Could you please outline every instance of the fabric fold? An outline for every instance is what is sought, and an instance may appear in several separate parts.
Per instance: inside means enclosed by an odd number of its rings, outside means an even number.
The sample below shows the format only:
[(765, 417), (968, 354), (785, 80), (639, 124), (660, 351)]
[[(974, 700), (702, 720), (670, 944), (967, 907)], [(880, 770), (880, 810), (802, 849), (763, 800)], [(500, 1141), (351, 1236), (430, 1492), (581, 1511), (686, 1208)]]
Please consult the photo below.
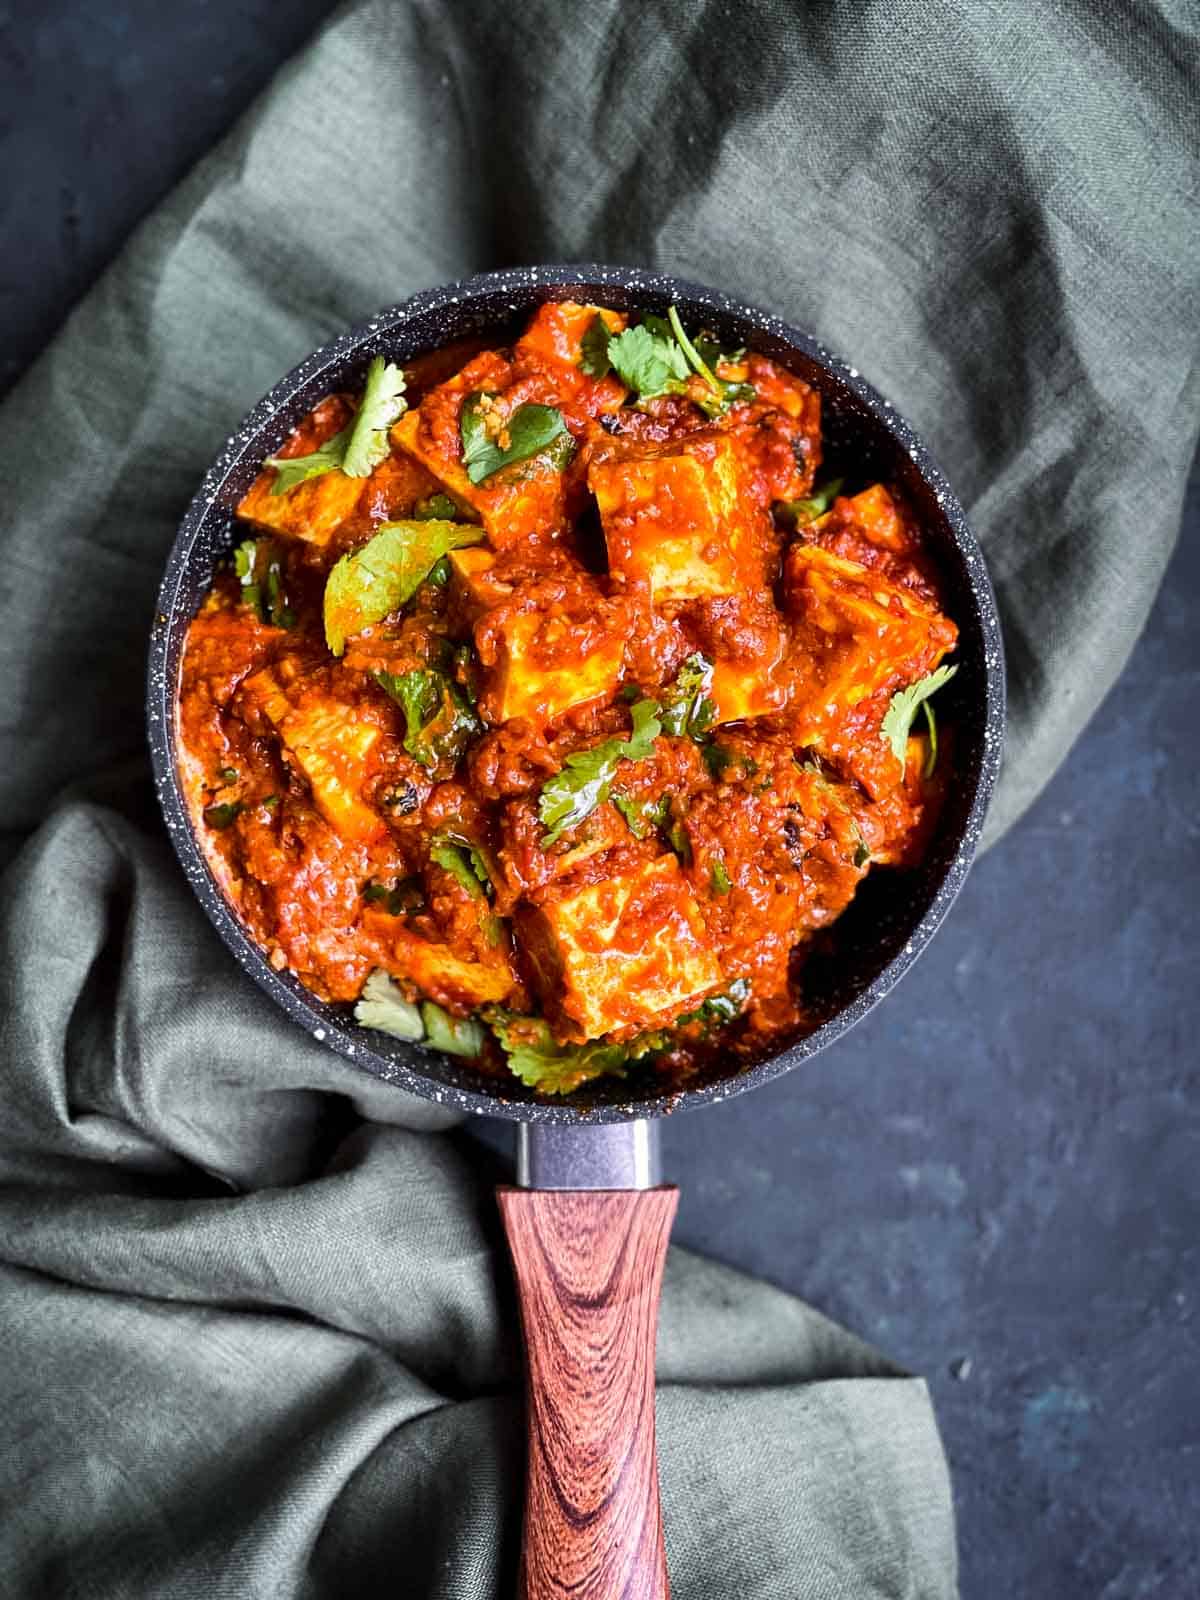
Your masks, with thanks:
[[(250, 405), (319, 342), (418, 289), (487, 267), (557, 258), (636, 262), (727, 288), (808, 327), (870, 376), (924, 434), (967, 504), (996, 577), (1010, 655), (1010, 752), (989, 831), (995, 839), (1037, 793), (1112, 683), (1142, 625), (1172, 544), (1197, 420), (1196, 39), (1178, 17), (1148, 5), (1113, 21), (1086, 4), (961, 7), (937, 20), (924, 7), (750, 4), (442, 5), (371, 0), (342, 9), (137, 234), (2, 410), (0, 820), (6, 866), (0, 898), (0, 1403), (9, 1426), (0, 1462), (0, 1572), (6, 1593), (71, 1597), (416, 1596), (477, 1600), (513, 1592), (519, 1534), (522, 1447), (517, 1322), (483, 1155), (439, 1110), (359, 1073), (284, 1020), (229, 958), (187, 889), (159, 823), (144, 756), (141, 683), (156, 586), (177, 523), (211, 456)], [(727, 1269), (675, 1251), (667, 1269), (658, 1355), (664, 1511), (676, 1599), (954, 1595), (956, 1558), (947, 1472), (925, 1386), (804, 1304)]]

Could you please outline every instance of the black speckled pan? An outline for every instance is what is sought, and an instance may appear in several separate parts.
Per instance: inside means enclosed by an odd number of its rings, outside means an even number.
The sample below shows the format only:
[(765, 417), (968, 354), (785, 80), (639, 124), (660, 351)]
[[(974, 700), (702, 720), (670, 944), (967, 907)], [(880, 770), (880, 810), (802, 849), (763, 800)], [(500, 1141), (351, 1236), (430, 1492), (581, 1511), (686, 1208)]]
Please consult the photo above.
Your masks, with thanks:
[[(481, 276), (415, 296), (326, 345), (286, 377), (248, 416), (212, 464), (180, 527), (168, 560), (149, 652), (148, 719), (153, 766), (165, 818), (188, 879), (232, 954), (295, 1021), (366, 1071), (454, 1108), (518, 1121), (517, 1188), (500, 1190), (499, 1202), (514, 1262), (527, 1354), (527, 1490), (519, 1588), (527, 1600), (549, 1600), (566, 1593), (668, 1600), (654, 1437), (654, 1353), (658, 1295), (676, 1193), (658, 1182), (652, 1119), (682, 1107), (719, 1101), (794, 1068), (845, 1032), (889, 991), (922, 951), (943, 919), (969, 869), (1000, 762), (1004, 712), (1003, 659), (995, 602), (983, 560), (958, 502), (912, 430), (862, 378), (808, 335), (717, 292), (640, 270), (584, 265), (527, 268)], [(185, 808), (176, 769), (175, 695), (185, 631), (232, 540), (232, 508), (293, 425), (327, 392), (360, 386), (369, 359), (379, 352), (400, 363), (463, 336), (504, 328), (545, 300), (567, 298), (662, 313), (675, 302), (685, 322), (711, 326), (725, 345), (752, 345), (821, 389), (827, 466), (899, 481), (918, 515), (943, 575), (947, 608), (960, 627), (959, 672), (938, 701), (954, 778), (930, 852), (916, 872), (873, 871), (804, 968), (803, 983), (814, 1030), (748, 1069), (714, 1071), (684, 1091), (663, 1093), (652, 1077), (603, 1081), (567, 1099), (541, 1100), (518, 1083), (484, 1076), (460, 1061), (357, 1027), (347, 1006), (318, 1003), (292, 976), (275, 972), (233, 914), (205, 864)]]
[[(979, 547), (947, 482), (907, 423), (858, 373), (808, 334), (724, 294), (648, 271), (588, 264), (523, 268), (479, 276), (417, 295), (333, 340), (290, 373), (247, 416), (213, 462), (182, 522), (168, 559), (150, 646), (148, 686), (149, 738), (157, 787), (170, 834), (195, 893), (234, 956), (295, 1022), (363, 1069), (420, 1095), (464, 1110), (536, 1123), (614, 1123), (646, 1118), (725, 1099), (796, 1067), (844, 1033), (883, 997), (915, 961), (943, 919), (969, 868), (1000, 763), (1004, 719), (1004, 677), (1001, 638), (994, 597)], [(815, 1030), (746, 1070), (711, 1075), (683, 1092), (664, 1093), (652, 1076), (602, 1082), (569, 1098), (542, 1100), (519, 1084), (481, 1075), (465, 1063), (356, 1026), (347, 1006), (320, 1003), (289, 974), (275, 972), (234, 915), (206, 866), (185, 808), (176, 769), (175, 694), (185, 630), (232, 540), (232, 508), (295, 423), (326, 393), (361, 385), (369, 358), (380, 352), (399, 364), (450, 341), (509, 324), (544, 301), (567, 298), (599, 302), (622, 310), (663, 312), (675, 302), (686, 324), (711, 326), (724, 344), (758, 349), (820, 388), (828, 465), (898, 481), (915, 509), (944, 578), (946, 607), (960, 627), (959, 673), (938, 700), (943, 722), (954, 727), (952, 790), (925, 864), (914, 872), (872, 872), (805, 971), (806, 1001), (817, 1023)]]

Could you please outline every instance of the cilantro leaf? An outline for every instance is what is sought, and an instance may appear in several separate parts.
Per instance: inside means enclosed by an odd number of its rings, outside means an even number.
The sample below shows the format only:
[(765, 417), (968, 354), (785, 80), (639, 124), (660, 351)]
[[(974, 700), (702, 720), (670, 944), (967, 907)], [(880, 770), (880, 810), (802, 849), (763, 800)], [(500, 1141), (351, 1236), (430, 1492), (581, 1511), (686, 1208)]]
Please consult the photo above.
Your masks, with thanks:
[(429, 848), (429, 860), (434, 861), (460, 883), (471, 899), (483, 899), (483, 884), (478, 878), (465, 849), (460, 845), (453, 845), (448, 838), (436, 838)]
[(264, 465), (275, 469), (276, 477), (271, 488), (272, 496), (282, 495), (306, 481), (341, 467), (355, 426), (353, 422), (331, 437), (315, 451), (302, 456), (266, 458)]
[(711, 686), (713, 665), (703, 654), (695, 653), (684, 661), (674, 683), (665, 695), (660, 713), (663, 731), (674, 736), (686, 736), (698, 740), (712, 724), (716, 713), (715, 705), (708, 692)]
[(485, 532), (478, 526), (439, 520), (410, 520), (384, 524), (362, 548), (340, 558), (329, 574), (324, 595), (324, 623), (327, 646), (336, 657), (343, 653), (346, 638), (383, 618), (411, 598), (437, 561), (449, 551), (481, 542)]
[[(604, 358), (642, 402), (666, 394), (687, 394), (709, 417), (721, 416), (735, 401), (752, 400), (756, 394), (752, 384), (726, 381), (717, 376), (710, 362), (725, 359), (713, 341), (692, 341), (684, 330), (677, 308), (672, 304), (666, 318), (649, 314), (619, 336), (609, 337), (603, 346)], [(593, 351), (600, 350), (600, 336), (593, 326), (584, 337), (594, 339)], [(703, 391), (688, 383), (694, 373), (704, 382)], [(592, 364), (597, 355), (589, 353), (585, 358)]]
[(715, 372), (719, 364), (738, 366), (744, 364), (747, 354), (746, 347), (742, 346), (730, 351), (723, 351), (715, 337), (710, 330), (702, 330), (694, 339), (695, 350)]
[(693, 341), (695, 353), (714, 375), (716, 386), (715, 392), (708, 396), (693, 395), (694, 402), (710, 417), (718, 417), (735, 403), (748, 403), (756, 400), (757, 392), (753, 384), (744, 380), (732, 380), (721, 377), (718, 368), (723, 365), (737, 367), (743, 365), (747, 353), (744, 346), (725, 353), (711, 333), (703, 331)]
[(740, 978), (733, 981), (725, 992), (707, 998), (702, 1004), (700, 1009), (705, 1016), (720, 1022), (732, 1021), (744, 1009), (750, 994), (750, 983), (748, 979)]
[(388, 454), (388, 430), (407, 408), (404, 393), (406, 387), (402, 369), (376, 355), (369, 365), (364, 395), (352, 428), (341, 468), (350, 477), (367, 477)]
[(708, 385), (714, 394), (719, 394), (719, 383), (713, 372), (685, 332), (676, 307), (672, 305), (668, 312), (668, 320), (671, 330), (689, 365)]
[(418, 1006), (406, 1000), (401, 990), (384, 971), (377, 969), (368, 978), (354, 1010), (355, 1020), (363, 1026), (374, 1028), (410, 1042), (423, 1042), (431, 1048), (473, 1059), (479, 1055), (483, 1047), (485, 1035), (482, 1025), (474, 1018), (457, 1018), (432, 1001), (425, 1000)]
[(471, 1059), (477, 1058), (483, 1049), (485, 1034), (482, 1024), (473, 1017), (457, 1018), (434, 1002), (426, 1000), (421, 1002), (420, 1013), (424, 1026), (425, 1040), (429, 1047), (451, 1054)]
[(294, 626), (295, 616), (289, 604), (284, 581), (282, 560), (277, 552), (272, 551), (267, 557), (263, 584), (264, 598), (262, 604), (266, 614), (264, 618), (272, 624), (286, 629)]
[(735, 403), (748, 403), (756, 399), (757, 393), (753, 385), (746, 382), (728, 381), (717, 377), (717, 392), (706, 395), (692, 394), (693, 402), (711, 419), (722, 415)]
[(660, 709), (652, 699), (641, 699), (631, 706), (632, 729), (628, 740), (623, 743), (622, 752), (630, 760), (644, 760), (652, 754), (653, 745), (662, 730), (658, 714)]
[(258, 540), (248, 538), (238, 545), (234, 552), (234, 570), (243, 592), (242, 597), (245, 603), (257, 612), (261, 609), (261, 590), (255, 578), (255, 569), (258, 557)]
[(464, 400), (460, 423), (464, 467), (471, 483), (479, 484), (506, 466), (525, 461), (546, 451), (552, 451), (555, 466), (561, 468), (570, 457), (574, 443), (560, 412), (555, 408), (531, 402), (518, 406), (508, 418), (502, 417), (496, 408), (494, 396), (477, 390)]
[(440, 699), (439, 673), (415, 669), (396, 676), (380, 669), (374, 675), (375, 679), (385, 691), (402, 709), (406, 722), (405, 747), (409, 754), (420, 760), (412, 747), (422, 733), (427, 717), (431, 716)]
[(907, 741), (918, 709), (957, 673), (957, 666), (943, 666), (907, 688), (896, 692), (892, 697), (882, 723), (881, 732), (901, 766), (902, 774), (906, 764)]
[(744, 1008), (750, 994), (750, 981), (744, 978), (733, 980), (725, 991), (708, 997), (695, 1009), (675, 1019), (675, 1026), (679, 1027), (699, 1021), (708, 1024), (722, 1025), (735, 1019)]
[(376, 356), (369, 365), (364, 395), (354, 419), (315, 451), (303, 456), (267, 458), (264, 465), (275, 469), (276, 477), (271, 489), (272, 495), (281, 495), (310, 479), (336, 469), (351, 477), (367, 477), (388, 453), (387, 431), (406, 409), (405, 384), (402, 369)]
[(493, 888), (492, 874), (485, 856), (479, 847), (463, 836), (440, 832), (434, 835), (430, 848), (430, 858), (454, 876), (473, 898), (480, 899), (490, 894)]
[(401, 990), (383, 970), (377, 969), (368, 976), (354, 1010), (354, 1018), (361, 1026), (373, 1028), (410, 1042), (423, 1039), (426, 1032), (417, 1006), (406, 1000)]
[(455, 521), (459, 519), (460, 513), (453, 500), (447, 494), (438, 492), (424, 499), (415, 506), (412, 513), (412, 520), (424, 521), (431, 520), (444, 520)]
[(496, 876), (496, 871), (494, 863), (488, 854), (479, 846), (468, 840), (463, 840), (463, 846), (467, 851), (473, 873), (484, 889), (489, 898), (493, 896)]
[(938, 737), (936, 720), (931, 703), (927, 698), (922, 704), (929, 737), (929, 746), (927, 756), (922, 771), (922, 777), (927, 779), (932, 776), (937, 764), (938, 754)]
[(554, 1037), (547, 1023), (541, 1018), (516, 1014), (494, 1006), (485, 1015), (507, 1057), (510, 1071), (525, 1084), (546, 1094), (568, 1094), (585, 1082), (603, 1075), (623, 1076), (626, 1065), (662, 1047), (666, 1040), (662, 1034), (648, 1034), (624, 1043), (592, 1042), (579, 1046), (561, 1044)]
[(364, 902), (382, 904), (389, 914), (395, 916), (418, 912), (426, 908), (421, 881), (413, 875), (402, 879), (392, 887), (370, 880), (363, 886), (362, 895)]
[(720, 416), (734, 403), (753, 401), (756, 397), (756, 391), (750, 383), (728, 381), (718, 377), (713, 369), (724, 358), (713, 340), (698, 339), (694, 344), (685, 332), (676, 307), (672, 305), (668, 312), (668, 326), (691, 368), (706, 384), (709, 392), (706, 396), (692, 391), (691, 398), (711, 419)]
[(614, 804), (625, 820), (635, 838), (640, 840), (646, 838), (653, 828), (665, 826), (668, 819), (670, 806), (669, 796), (664, 795), (655, 800), (635, 800), (627, 795), (614, 793), (611, 797)]
[(543, 785), (539, 798), (539, 818), (547, 831), (541, 840), (543, 848), (555, 844), (564, 831), (579, 824), (606, 799), (623, 753), (621, 741), (608, 740), (590, 749), (568, 756), (561, 771)]
[(236, 818), (243, 811), (244, 807), (242, 801), (233, 801), (211, 805), (205, 808), (202, 813), (203, 819), (208, 826), (220, 830), (229, 827)]
[(607, 354), (611, 365), (626, 384), (643, 400), (679, 390), (689, 374), (689, 367), (683, 351), (673, 339), (654, 333), (644, 322), (627, 329), (608, 343)]
[(675, 817), (665, 831), (667, 840), (672, 850), (685, 868), (691, 866), (694, 858), (690, 837), (682, 817)]
[(581, 339), (581, 355), (578, 365), (585, 374), (597, 379), (602, 379), (613, 369), (608, 350), (612, 334), (603, 317), (598, 312)]
[(634, 837), (640, 840), (648, 835), (650, 827), (646, 819), (644, 803), (640, 803), (623, 794), (615, 794), (611, 797), (615, 806), (626, 822)]
[(293, 627), (296, 617), (288, 602), (282, 556), (272, 541), (263, 539), (246, 539), (234, 551), (234, 569), (241, 585), (242, 599), (258, 616), (263, 623), (284, 628)]
[(792, 519), (798, 526), (815, 520), (829, 511), (835, 498), (839, 495), (845, 479), (837, 478), (814, 490), (811, 496), (795, 500), (779, 502), (777, 509), (784, 515)]
[(729, 746), (710, 740), (702, 743), (701, 754), (710, 776), (719, 781), (723, 780), (728, 770), (732, 767), (746, 777), (754, 777), (759, 770), (757, 762), (751, 757)]
[(482, 726), (459, 688), (441, 673), (430, 669), (414, 669), (397, 676), (381, 670), (373, 674), (376, 682), (403, 709), (406, 725), (404, 747), (408, 754), (426, 768), (433, 769), (441, 764), (455, 766), (470, 742), (482, 732)]
[(594, 747), (568, 756), (561, 771), (543, 785), (539, 799), (539, 818), (547, 830), (541, 841), (544, 848), (554, 844), (565, 830), (580, 823), (608, 798), (618, 765), (622, 759), (643, 760), (651, 755), (654, 741), (662, 730), (655, 701), (643, 699), (631, 706), (632, 730), (627, 740), (611, 738)]
[(640, 322), (654, 337), (667, 343), (674, 343), (674, 335), (669, 319), (655, 314), (646, 313), (640, 318)]

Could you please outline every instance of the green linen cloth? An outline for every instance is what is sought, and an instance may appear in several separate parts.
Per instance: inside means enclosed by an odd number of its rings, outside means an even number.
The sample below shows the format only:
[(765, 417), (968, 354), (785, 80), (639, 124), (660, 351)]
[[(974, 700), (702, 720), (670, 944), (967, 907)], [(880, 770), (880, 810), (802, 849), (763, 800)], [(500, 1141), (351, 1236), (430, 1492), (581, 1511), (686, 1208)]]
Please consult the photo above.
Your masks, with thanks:
[[(225, 955), (182, 881), (157, 816), (142, 749), (141, 682), (153, 596), (175, 525), (204, 467), (244, 409), (317, 342), (412, 290), (495, 264), (584, 257), (650, 264), (734, 290), (812, 328), (874, 379), (926, 436), (958, 487), (986, 545), (1005, 613), (1012, 691), (1011, 743), (992, 833), (1011, 822), (1046, 779), (1124, 663), (1172, 544), (1196, 421), (1195, 46), (1185, 8), (995, 5), (571, 4), (416, 1), (345, 9), (277, 80), (248, 118), (150, 220), (4, 407), (0, 479), (3, 705), (0, 752), (2, 1081), (0, 1089), (1, 1589), (12, 1596), (500, 1596), (513, 1592), (521, 1479), (516, 1321), (486, 1170), (438, 1110), (373, 1082), (288, 1025)], [(945, 1466), (924, 1386), (794, 1299), (678, 1251), (668, 1267), (659, 1350), (661, 1456), (667, 1538), (677, 1599), (954, 1594), (954, 1534)]]

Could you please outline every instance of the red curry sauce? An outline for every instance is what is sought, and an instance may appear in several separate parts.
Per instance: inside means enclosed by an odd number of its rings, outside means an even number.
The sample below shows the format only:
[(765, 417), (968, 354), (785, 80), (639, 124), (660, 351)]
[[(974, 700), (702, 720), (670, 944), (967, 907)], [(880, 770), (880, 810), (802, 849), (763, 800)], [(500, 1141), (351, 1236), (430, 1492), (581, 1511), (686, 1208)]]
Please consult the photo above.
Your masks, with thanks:
[[(326, 1000), (355, 1002), (371, 973), (388, 974), (394, 1000), (432, 1004), (429, 1037), (504, 1073), (515, 1039), (534, 1051), (510, 1063), (534, 1087), (560, 1091), (598, 1072), (636, 1068), (681, 1078), (716, 1047), (752, 1059), (803, 1027), (795, 976), (811, 936), (838, 917), (871, 867), (914, 865), (932, 827), (947, 761), (893, 709), (897, 695), (926, 680), (957, 641), (914, 518), (895, 489), (873, 483), (850, 495), (818, 490), (822, 451), (819, 394), (763, 356), (694, 345), (696, 363), (656, 318), (631, 342), (625, 316), (607, 309), (551, 303), (505, 348), (457, 347), (408, 364), (361, 476), (351, 474), (346, 438), (376, 417), (371, 396), (330, 395), (299, 425), (277, 457), (320, 469), (282, 493), (278, 468), (267, 464), (239, 506), (244, 553), (218, 575), (189, 632), (178, 697), (181, 763), (189, 805), (210, 866), (268, 959)], [(395, 549), (413, 592), (379, 616), (379, 592), (399, 594)], [(468, 1016), (492, 1026), (454, 1030)]]

